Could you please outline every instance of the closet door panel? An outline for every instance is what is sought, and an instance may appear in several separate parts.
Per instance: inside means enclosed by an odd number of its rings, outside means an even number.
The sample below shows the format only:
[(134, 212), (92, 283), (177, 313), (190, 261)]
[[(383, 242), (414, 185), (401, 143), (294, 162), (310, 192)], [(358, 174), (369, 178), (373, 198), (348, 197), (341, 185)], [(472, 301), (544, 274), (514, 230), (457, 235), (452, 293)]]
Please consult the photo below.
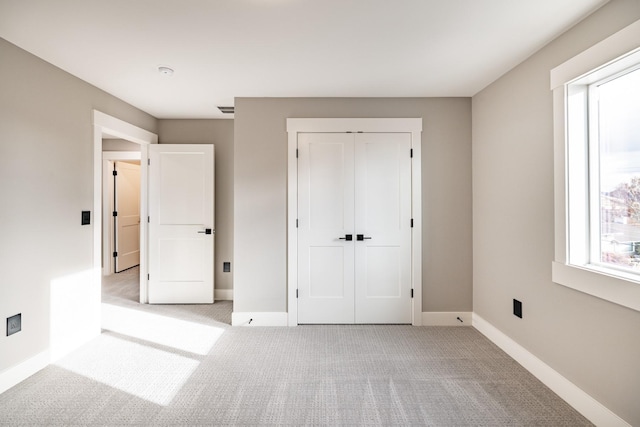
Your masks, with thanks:
[(298, 141), (298, 301), (298, 323), (354, 323), (354, 240), (347, 240), (346, 235), (354, 233), (353, 136), (348, 134), (319, 133), (299, 134)]
[(355, 323), (411, 323), (411, 135), (407, 133), (364, 133), (355, 135), (355, 212), (356, 240), (360, 235), (363, 240), (357, 240), (355, 247)]

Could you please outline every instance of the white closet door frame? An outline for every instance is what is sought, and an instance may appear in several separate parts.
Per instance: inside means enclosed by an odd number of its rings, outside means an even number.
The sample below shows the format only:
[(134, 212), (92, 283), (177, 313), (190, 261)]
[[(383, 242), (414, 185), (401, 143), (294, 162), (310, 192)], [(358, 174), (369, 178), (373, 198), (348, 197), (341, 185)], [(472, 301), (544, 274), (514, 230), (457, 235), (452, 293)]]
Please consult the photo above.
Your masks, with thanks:
[(378, 132), (391, 133), (396, 132), (411, 133), (411, 146), (413, 151), (412, 182), (412, 192), (411, 196), (413, 225), (412, 240), (412, 260), (411, 283), (414, 291), (412, 303), (412, 325), (422, 326), (422, 215), (421, 208), (422, 204), (421, 177), (421, 142), (422, 122), (421, 118), (310, 118), (288, 118), (287, 122), (288, 142), (288, 161), (287, 228), (288, 232), (287, 239), (288, 244), (287, 249), (287, 294), (288, 326), (298, 326), (298, 313), (296, 293), (298, 286), (298, 241), (296, 224), (298, 200), (298, 175), (296, 154), (298, 133), (315, 132), (360, 132), (373, 133)]

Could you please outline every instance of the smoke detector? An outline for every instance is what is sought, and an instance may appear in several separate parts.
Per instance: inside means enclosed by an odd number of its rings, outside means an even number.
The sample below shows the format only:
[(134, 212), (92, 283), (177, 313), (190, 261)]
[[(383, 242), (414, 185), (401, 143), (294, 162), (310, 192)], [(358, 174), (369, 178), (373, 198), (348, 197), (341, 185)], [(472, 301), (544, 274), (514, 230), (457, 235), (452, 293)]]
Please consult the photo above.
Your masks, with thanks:
[(173, 75), (174, 71), (172, 68), (165, 66), (159, 66), (158, 68), (158, 72), (163, 75), (169, 76)]

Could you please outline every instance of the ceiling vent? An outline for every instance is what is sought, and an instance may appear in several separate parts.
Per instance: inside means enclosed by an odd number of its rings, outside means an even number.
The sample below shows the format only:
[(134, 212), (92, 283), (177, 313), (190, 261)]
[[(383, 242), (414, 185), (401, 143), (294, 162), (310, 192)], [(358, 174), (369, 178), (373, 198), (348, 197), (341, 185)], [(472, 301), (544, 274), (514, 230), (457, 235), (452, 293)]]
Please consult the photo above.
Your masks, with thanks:
[(234, 106), (218, 106), (218, 108), (222, 113), (227, 114), (233, 114), (234, 112)]

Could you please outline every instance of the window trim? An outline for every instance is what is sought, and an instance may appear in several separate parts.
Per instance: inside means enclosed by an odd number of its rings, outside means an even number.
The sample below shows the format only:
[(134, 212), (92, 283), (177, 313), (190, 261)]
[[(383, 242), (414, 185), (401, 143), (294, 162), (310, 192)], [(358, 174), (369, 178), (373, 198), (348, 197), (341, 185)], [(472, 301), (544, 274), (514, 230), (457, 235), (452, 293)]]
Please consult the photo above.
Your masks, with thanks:
[[(600, 134), (599, 130), (600, 124), (598, 102), (594, 99), (598, 97), (597, 88), (598, 81), (587, 85), (586, 91), (587, 97), (587, 124), (588, 128), (587, 135), (588, 137), (584, 144), (587, 146), (588, 178), (589, 182), (586, 185), (588, 193), (588, 215), (587, 222), (589, 227), (587, 239), (589, 269), (600, 265), (593, 260), (601, 260), (600, 198), (601, 200), (600, 163)], [(602, 266), (606, 268), (606, 264)]]
[[(588, 170), (585, 156), (587, 155), (586, 144), (588, 120), (586, 120), (589, 85), (601, 81), (607, 76), (615, 73), (612, 68), (622, 70), (640, 61), (640, 24), (639, 20), (551, 70), (550, 77), (553, 94), (554, 128), (554, 196), (555, 226), (555, 256), (552, 265), (552, 280), (556, 283), (623, 306), (640, 312), (640, 275), (589, 263), (589, 246), (585, 241), (590, 231), (588, 217), (590, 209), (585, 190), (585, 182)], [(580, 113), (584, 119), (571, 117), (571, 140), (566, 126), (570, 103), (578, 103), (570, 109), (573, 115), (577, 104), (583, 103), (576, 108), (585, 108)]]

